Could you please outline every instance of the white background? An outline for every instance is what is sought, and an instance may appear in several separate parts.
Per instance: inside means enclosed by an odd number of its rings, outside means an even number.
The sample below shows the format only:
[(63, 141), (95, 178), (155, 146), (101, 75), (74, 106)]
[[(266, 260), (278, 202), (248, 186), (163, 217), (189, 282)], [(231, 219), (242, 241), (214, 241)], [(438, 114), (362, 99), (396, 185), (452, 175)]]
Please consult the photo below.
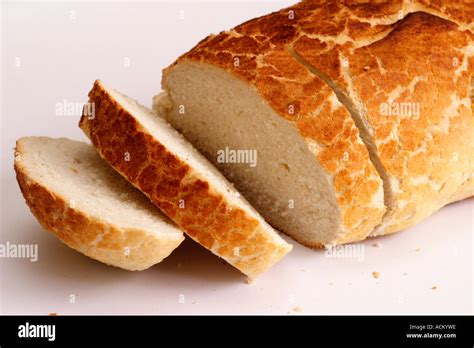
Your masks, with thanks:
[[(162, 263), (140, 273), (129, 272), (103, 265), (68, 248), (40, 227), (25, 205), (14, 177), (12, 149), (16, 138), (27, 135), (63, 136), (85, 140), (77, 126), (78, 116), (60, 116), (55, 113), (57, 103), (86, 101), (87, 93), (96, 77), (147, 105), (160, 88), (161, 70), (205, 36), (231, 27), (243, 21), (284, 7), (290, 2), (157, 2), (137, 3), (131, 2), (59, 2), (2, 2), (1, 45), (1, 187), (0, 243), (36, 243), (39, 247), (39, 262), (22, 259), (0, 259), (0, 312), (10, 314), (95, 314), (170, 314), (251, 313), (274, 314), (468, 314), (473, 312), (473, 199), (448, 206), (414, 228), (396, 235), (365, 241), (363, 259), (326, 257), (324, 251), (314, 251), (296, 244), (293, 252), (250, 286), (240, 273), (194, 243), (188, 240)], [(380, 272), (380, 278), (374, 278), (371, 272)]]

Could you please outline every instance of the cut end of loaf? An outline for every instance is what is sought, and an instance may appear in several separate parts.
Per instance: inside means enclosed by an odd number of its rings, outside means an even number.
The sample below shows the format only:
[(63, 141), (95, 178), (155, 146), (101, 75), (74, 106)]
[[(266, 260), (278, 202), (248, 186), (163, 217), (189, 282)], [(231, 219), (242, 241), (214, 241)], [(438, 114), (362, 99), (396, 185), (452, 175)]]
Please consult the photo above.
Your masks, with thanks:
[(83, 114), (80, 125), (104, 159), (130, 182), (144, 193), (188, 235), (202, 245), (247, 275), (253, 277), (265, 271), (291, 250), (291, 246), (278, 235), (238, 193), (226, 179), (173, 128), (150, 110), (116, 91), (107, 88), (97, 80), (89, 95), (89, 102), (96, 104), (95, 117), (90, 118)]
[[(368, 235), (393, 233), (414, 225), (451, 201), (472, 194), (472, 111), (468, 88), (472, 82), (472, 26), (466, 4), (439, 6), (428, 2), (398, 1), (375, 8), (371, 3), (315, 3), (303, 1), (291, 7), (246, 22), (234, 28), (203, 40), (163, 72), (162, 88), (168, 93), (173, 107), (165, 107), (167, 120), (177, 128), (226, 174), (272, 224), (307, 245), (314, 245), (307, 234), (327, 246), (364, 239)], [(328, 215), (321, 213), (326, 202), (312, 192), (312, 186), (324, 190), (324, 185), (316, 177), (313, 185), (306, 185), (308, 197), (300, 196), (298, 202), (306, 214), (291, 211), (284, 218), (285, 189), (309, 177), (297, 169), (301, 153), (289, 154), (288, 148), (298, 148), (298, 142), (282, 123), (274, 130), (275, 119), (292, 123), (326, 172), (330, 195), (336, 196), (336, 208)], [(259, 154), (259, 165), (270, 163), (263, 174), (256, 174), (246, 167), (217, 161), (215, 153), (230, 144), (235, 148), (255, 147)], [(388, 113), (382, 110), (394, 104), (398, 111), (406, 105), (418, 111)], [(284, 168), (291, 168), (289, 181), (275, 165), (283, 158)], [(301, 206), (312, 196), (320, 211), (313, 214), (309, 206)], [(346, 162), (340, 160), (340, 153), (360, 147)], [(318, 18), (333, 18), (334, 29), (328, 34), (327, 25)], [(320, 232), (310, 232), (311, 224), (304, 223), (310, 216), (316, 216), (311, 225)], [(280, 186), (272, 184), (274, 177), (284, 178)], [(302, 14), (289, 20), (289, 10)], [(267, 104), (272, 108), (272, 114), (261, 107)], [(338, 223), (323, 223), (328, 216)], [(155, 100), (155, 108), (161, 105), (160, 97)], [(253, 187), (259, 176), (264, 180)], [(324, 92), (324, 87), (330, 88), (333, 93)], [(328, 144), (332, 148), (322, 155)], [(296, 227), (292, 220), (302, 222)], [(274, 201), (281, 205), (275, 209)]]
[(161, 261), (171, 253), (184, 239), (182, 232), (138, 191), (136, 190), (102, 160), (90, 145), (64, 138), (56, 139), (45, 137), (25, 137), (18, 140), (16, 146), (14, 167), (17, 174), (17, 179), (26, 202), (41, 225), (70, 247), (98, 261), (127, 270), (144, 270)]
[[(352, 205), (344, 200), (353, 199), (352, 195), (340, 196), (335, 192), (335, 185), (356, 181), (348, 170), (345, 176), (342, 170), (337, 178), (316, 160), (323, 148), (311, 139), (302, 137), (293, 123), (278, 114), (262, 98), (256, 89), (226, 70), (212, 65), (183, 59), (164, 72), (163, 86), (166, 92), (154, 98), (154, 110), (164, 113), (166, 120), (179, 130), (229, 178), (258, 211), (276, 228), (286, 233), (299, 242), (311, 247), (330, 247), (338, 244), (352, 242), (365, 238), (380, 221), (385, 210), (381, 181), (371, 164), (362, 142), (356, 144), (362, 155), (355, 153), (356, 158), (365, 162), (370, 170), (354, 191), (362, 197), (367, 188), (369, 214), (357, 215), (356, 209), (363, 210), (364, 206)], [(230, 160), (221, 162), (218, 154), (227, 149), (255, 151), (258, 159), (255, 166)], [(343, 149), (346, 143), (334, 148), (334, 156)], [(348, 207), (342, 216), (341, 201)], [(333, 97), (334, 108), (342, 108)], [(351, 231), (346, 225), (356, 226)], [(340, 166), (349, 162), (341, 160)]]

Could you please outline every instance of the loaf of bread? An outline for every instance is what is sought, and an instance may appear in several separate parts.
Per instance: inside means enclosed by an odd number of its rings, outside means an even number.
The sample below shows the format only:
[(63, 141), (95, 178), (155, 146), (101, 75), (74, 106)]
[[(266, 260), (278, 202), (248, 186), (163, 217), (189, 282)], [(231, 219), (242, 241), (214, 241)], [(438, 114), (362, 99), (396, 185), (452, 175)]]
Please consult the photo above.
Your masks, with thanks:
[[(391, 1), (340, 1), (303, 1), (291, 7), (244, 23), (228, 31), (207, 37), (165, 69), (162, 81), (163, 92), (154, 99), (154, 109), (158, 111), (229, 178), (270, 224), (308, 246), (331, 246), (407, 229), (446, 204), (474, 195), (474, 122), (472, 100), (474, 85), (474, 3), (470, 1), (399, 0)], [(225, 149), (244, 149), (257, 151), (258, 164), (253, 167), (246, 164), (220, 160), (219, 153)]]
[(33, 214), (44, 228), (50, 231), (68, 246), (98, 261), (128, 270), (143, 270), (163, 260), (184, 240), (183, 233), (142, 194), (126, 181), (102, 160), (93, 147), (87, 144), (62, 138), (56, 139), (45, 137), (25, 137), (18, 140), (16, 145), (14, 166), (22, 193)]
[[(329, 247), (404, 230), (448, 204), (474, 195), (474, 3), (470, 1), (403, 0), (353, 1), (306, 0), (290, 7), (244, 23), (228, 31), (205, 38), (163, 71), (162, 90), (153, 100), (154, 112), (96, 80), (88, 100), (95, 105), (95, 115), (84, 113), (79, 124), (100, 155), (88, 145), (64, 139), (37, 137), (22, 138), (17, 142), (15, 167), (18, 181), (28, 205), (41, 224), (69, 246), (97, 260), (129, 270), (145, 269), (167, 257), (184, 239), (180, 230), (251, 278), (261, 274), (292, 250), (270, 225), (309, 247)], [(171, 219), (164, 216), (146, 198), (125, 181), (139, 189)], [(100, 157), (119, 173), (108, 167)]]
[(160, 117), (156, 116), (152, 111), (114, 90), (104, 86), (100, 81), (96, 81), (89, 95), (89, 103), (96, 105), (94, 118), (84, 113), (79, 125), (104, 159), (130, 182), (144, 193), (190, 237), (247, 275), (252, 278), (265, 271), (291, 250), (291, 245), (285, 242), (248, 203), (222, 175), (177, 132)]

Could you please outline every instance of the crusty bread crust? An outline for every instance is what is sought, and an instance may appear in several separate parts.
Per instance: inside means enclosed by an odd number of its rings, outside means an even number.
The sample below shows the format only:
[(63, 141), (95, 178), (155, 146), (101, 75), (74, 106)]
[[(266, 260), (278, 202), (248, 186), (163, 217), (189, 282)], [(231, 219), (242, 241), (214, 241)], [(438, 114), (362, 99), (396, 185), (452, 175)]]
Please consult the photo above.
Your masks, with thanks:
[[(364, 12), (364, 6), (356, 6), (371, 24), (379, 29), (376, 36), (362, 25), (349, 27), (351, 37), (355, 37), (356, 41), (345, 41), (341, 38), (342, 45), (311, 38), (309, 32), (302, 32), (292, 47), (316, 69), (327, 75), (359, 103), (359, 114), (366, 125), (366, 133), (370, 133), (373, 150), (381, 164), (380, 172), (386, 173), (385, 184), (391, 194), (391, 203), (382, 223), (371, 235), (379, 235), (393, 233), (407, 228), (417, 223), (456, 198), (468, 196), (467, 190), (463, 188), (459, 194), (455, 194), (472, 177), (474, 169), (474, 144), (472, 140), (474, 125), (469, 97), (469, 75), (473, 75), (473, 66), (468, 62), (474, 53), (471, 33), (456, 24), (456, 17), (449, 21), (432, 14), (431, 8), (421, 8), (422, 4), (406, 9), (401, 2), (396, 13), (402, 14), (388, 21), (378, 10), (373, 13)], [(382, 110), (393, 104), (419, 107), (419, 115), (385, 115)], [(341, 26), (335, 31), (334, 37), (340, 36), (345, 27)], [(316, 17), (322, 9), (308, 8)], [(318, 27), (311, 30), (313, 35), (323, 28)], [(422, 9), (428, 12), (409, 12)], [(342, 56), (347, 63), (344, 68)], [(468, 12), (470, 6), (464, 5)], [(449, 17), (447, 12), (443, 17)]]
[[(184, 240), (183, 236), (178, 237), (172, 234), (155, 234), (139, 229), (122, 228), (91, 216), (87, 212), (71, 207), (69, 201), (58, 193), (51, 190), (35, 180), (21, 160), (15, 160), (14, 167), (19, 185), (26, 202), (33, 214), (44, 228), (51, 232), (65, 244), (89, 257), (109, 265), (132, 271), (144, 270), (161, 261), (165, 258)], [(17, 142), (16, 151), (21, 157), (23, 151), (21, 142)]]
[[(114, 99), (100, 81), (96, 81), (89, 95), (89, 102), (96, 104), (95, 118), (89, 118), (85, 115), (81, 118), (80, 126), (104, 159), (130, 182), (144, 193), (190, 237), (250, 277), (254, 277), (266, 270), (291, 250), (291, 246), (279, 238), (269, 235), (268, 230), (269, 226), (263, 224), (244, 210), (226, 199), (222, 193), (215, 190), (212, 183), (207, 182), (198, 172), (169, 150), (155, 138), (138, 122), (136, 118)], [(125, 153), (129, 154), (129, 161), (124, 160)]]
[[(348, 232), (338, 243), (363, 239), (369, 233), (376, 235), (395, 232), (413, 225), (453, 200), (468, 196), (471, 192), (474, 164), (472, 108), (465, 101), (469, 74), (473, 77), (472, 55), (464, 54), (469, 41), (472, 48), (474, 8), (472, 3), (465, 1), (440, 2), (427, 0), (370, 2), (364, 1), (313, 1), (304, 1), (285, 9), (246, 22), (229, 31), (207, 37), (163, 72), (163, 89), (167, 90), (167, 77), (178, 64), (185, 64), (189, 61), (217, 66), (248, 83), (282, 117), (291, 121), (308, 143), (314, 142), (328, 151), (315, 156), (330, 175), (334, 175), (334, 190), (341, 193), (339, 202)], [(347, 110), (338, 108), (320, 109), (322, 104), (333, 98), (321, 79), (322, 75), (347, 92), (353, 100), (360, 99), (360, 124), (354, 125)], [(391, 94), (401, 100), (422, 103), (422, 116), (417, 120), (409, 120), (398, 117), (378, 117), (380, 105)], [(379, 214), (385, 210), (368, 204), (377, 187), (377, 179), (367, 180), (372, 177), (384, 178), (384, 195), (387, 211), (382, 222)], [(340, 155), (349, 149), (357, 149), (359, 135), (366, 136), (364, 143), (371, 151), (371, 160), (378, 169), (373, 169), (365, 148), (359, 150), (344, 164)], [(301, 72), (302, 66), (286, 57), (288, 49), (304, 58), (320, 75)], [(456, 95), (464, 101), (447, 117), (450, 98)], [(337, 147), (327, 146), (327, 139), (341, 139)], [(295, 105), (297, 112), (290, 116), (286, 110), (290, 104)], [(465, 70), (460, 70), (466, 59), (469, 63)], [(397, 93), (397, 87), (403, 87), (403, 93)], [(358, 168), (350, 168), (355, 162)], [(452, 63), (455, 57), (459, 64)], [(234, 64), (237, 57), (240, 64)]]

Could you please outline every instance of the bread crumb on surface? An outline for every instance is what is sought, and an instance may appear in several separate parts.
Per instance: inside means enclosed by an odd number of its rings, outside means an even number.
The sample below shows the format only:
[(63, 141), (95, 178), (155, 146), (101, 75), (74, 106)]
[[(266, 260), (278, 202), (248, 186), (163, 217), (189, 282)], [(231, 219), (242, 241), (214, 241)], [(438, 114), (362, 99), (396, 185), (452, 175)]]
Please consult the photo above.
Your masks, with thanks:
[(435, 290), (437, 289), (437, 286), (431, 286), (433, 287), (430, 289)]
[(297, 306), (292, 309), (294, 312), (299, 312), (297, 313), (302, 312), (302, 310), (300, 306)]
[(378, 243), (373, 243), (372, 246), (378, 248), (380, 248), (380, 244)]
[(373, 277), (377, 279), (380, 277), (380, 273), (376, 271), (375, 271), (373, 272), (372, 273)]
[(418, 252), (422, 249), (420, 248), (415, 249), (416, 252)]

